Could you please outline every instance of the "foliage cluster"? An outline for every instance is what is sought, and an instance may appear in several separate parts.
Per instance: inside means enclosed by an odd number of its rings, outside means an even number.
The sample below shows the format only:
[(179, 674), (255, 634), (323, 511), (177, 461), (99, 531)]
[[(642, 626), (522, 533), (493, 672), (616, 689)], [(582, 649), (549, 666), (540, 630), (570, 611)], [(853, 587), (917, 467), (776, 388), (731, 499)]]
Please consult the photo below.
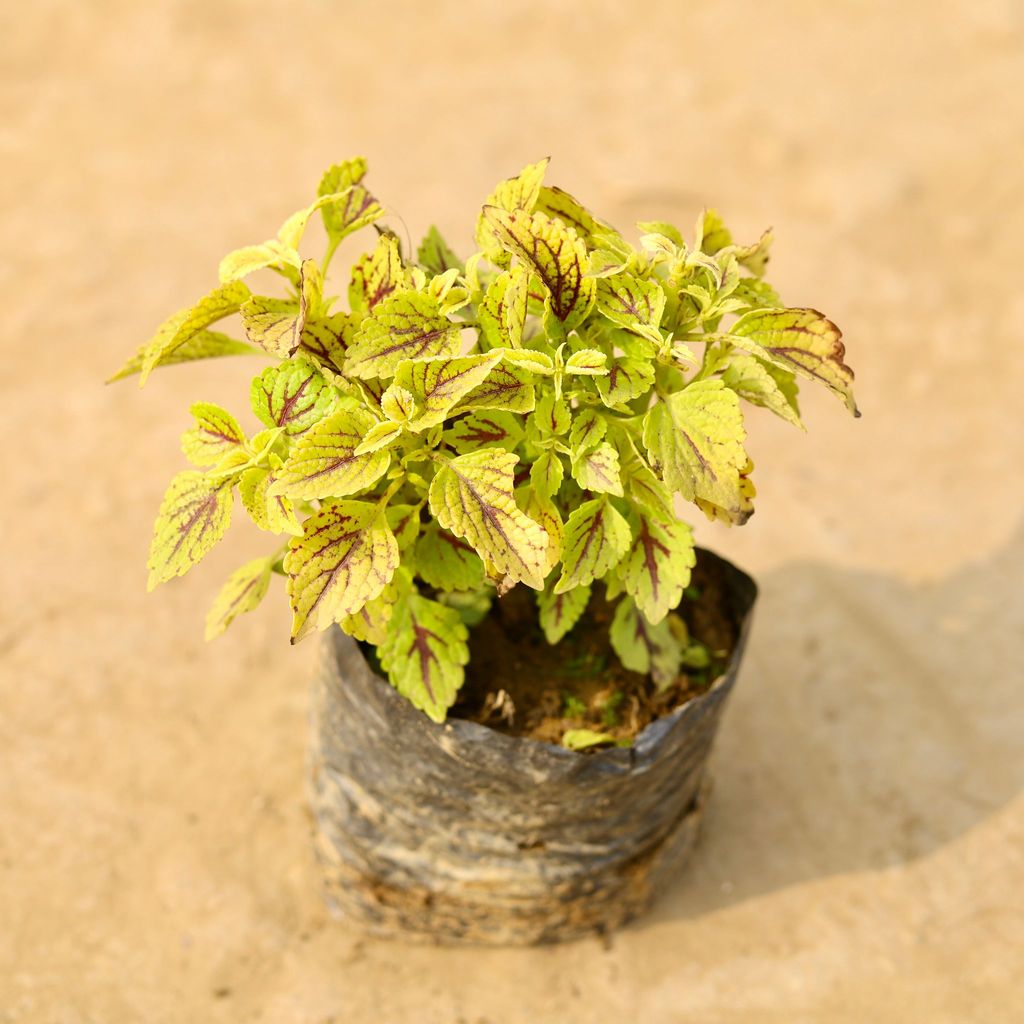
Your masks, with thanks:
[[(674, 495), (694, 503), (709, 517), (738, 526), (752, 514), (754, 493), (741, 402), (762, 406), (798, 427), (797, 377), (818, 381), (856, 412), (839, 329), (813, 308), (786, 308), (764, 277), (772, 233), (749, 245), (737, 244), (715, 211), (703, 212), (688, 243), (670, 223), (641, 222), (637, 247), (562, 189), (545, 184), (546, 159), (499, 184), (483, 206), (476, 227), (477, 253), (462, 261), (432, 227), (413, 257), (381, 222), (386, 210), (366, 186), (366, 162), (357, 157), (325, 172), (315, 201), (289, 218), (272, 239), (231, 252), (220, 262), (218, 287), (168, 319), (115, 376), (139, 375), (143, 385), (156, 367), (215, 356), (259, 354), (273, 361), (252, 380), (249, 404), (262, 429), (248, 434), (233, 414), (209, 402), (196, 403), (181, 446), (192, 467), (173, 478), (160, 509), (148, 564), (150, 588), (190, 571), (229, 529), (236, 492), (255, 526), (283, 539), (275, 550), (240, 567), (226, 582), (207, 618), (210, 638), (262, 600), (275, 573), (283, 575), (293, 614), (292, 641), (334, 624), (374, 646), (391, 683), (432, 719), (443, 720), (463, 681), (468, 630), (495, 597), (520, 582), (536, 591), (540, 626), (553, 645), (580, 619), (596, 580), (617, 603), (610, 639), (624, 665), (666, 686), (676, 678), (687, 645), (675, 613), (695, 560), (691, 529), (676, 516)], [(341, 241), (373, 224), (376, 243), (351, 265), (344, 304), (326, 288), (328, 268)], [(299, 255), (304, 231), (316, 214), (322, 218), (328, 245), (321, 261)], [(284, 296), (254, 294), (244, 280), (261, 269), (279, 275)], [(244, 342), (211, 328), (234, 313), (240, 316)]]

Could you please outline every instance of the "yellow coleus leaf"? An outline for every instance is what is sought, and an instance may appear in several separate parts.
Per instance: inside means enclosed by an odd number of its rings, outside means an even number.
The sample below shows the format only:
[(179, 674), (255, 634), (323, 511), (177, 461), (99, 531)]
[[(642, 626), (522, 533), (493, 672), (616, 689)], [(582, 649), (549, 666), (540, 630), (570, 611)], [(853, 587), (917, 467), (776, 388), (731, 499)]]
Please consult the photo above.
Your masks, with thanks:
[(535, 589), (541, 589), (547, 570), (546, 555), (548, 540), (545, 530), (522, 511), (515, 502), (513, 469), (519, 461), (518, 456), (503, 449), (487, 448), (451, 459), (440, 467), (430, 485), (429, 494), (430, 510), (443, 528), (468, 541), (482, 558), (511, 579), (524, 582)]
[(852, 391), (854, 372), (844, 363), (845, 347), (841, 341), (842, 333), (836, 325), (816, 310), (804, 308), (786, 309), (755, 309), (740, 317), (725, 337), (734, 344), (763, 356), (775, 365), (823, 384), (840, 397), (853, 415), (859, 415)]
[(570, 750), (580, 751), (602, 746), (615, 746), (617, 742), (614, 736), (587, 728), (566, 729), (561, 740), (562, 746)]
[(445, 241), (437, 227), (432, 224), (417, 250), (417, 261), (424, 269), (433, 274), (438, 275), (452, 269), (462, 270), (463, 263)]
[(604, 497), (584, 503), (574, 510), (565, 524), (562, 557), (562, 573), (554, 589), (555, 594), (564, 593), (573, 588), (589, 584), (615, 566), (627, 551), (631, 540), (630, 528), (626, 520)]
[(610, 630), (610, 638), (612, 646), (624, 667), (632, 671), (651, 676), (660, 691), (671, 686), (678, 677), (683, 651), (683, 644), (673, 631), (668, 616), (653, 625), (642, 615), (631, 597), (626, 596), (619, 603), (614, 614)]
[(738, 511), (731, 508), (724, 508), (712, 501), (700, 498), (695, 499), (696, 505), (704, 512), (708, 519), (713, 521), (718, 520), (728, 524), (743, 523), (754, 511), (753, 500), (756, 496), (756, 488), (750, 476), (753, 470), (753, 463), (749, 459), (739, 475), (739, 502)]
[(392, 233), (385, 233), (380, 237), (374, 250), (364, 255), (353, 265), (348, 290), (349, 303), (353, 313), (360, 317), (364, 316), (395, 291), (406, 287), (410, 281), (402, 260), (398, 239)]
[(484, 205), (485, 210), (477, 220), (476, 241), (486, 257), (494, 264), (506, 261), (504, 254), (505, 248), (496, 237), (493, 225), (486, 215), (486, 207), (492, 207), (507, 211), (519, 210), (531, 211), (536, 204), (550, 158), (546, 158), (536, 163), (527, 165), (517, 176), (502, 181), (490, 195)]
[(599, 312), (617, 326), (646, 338), (659, 346), (663, 340), (659, 327), (665, 307), (666, 295), (659, 282), (653, 278), (645, 280), (628, 273), (621, 273), (599, 279), (596, 286), (596, 305)]
[(313, 306), (319, 302), (322, 288), (320, 273), (314, 260), (304, 260), (301, 266), (298, 301), (294, 302), (252, 295), (240, 308), (243, 326), (249, 340), (278, 358), (288, 358), (295, 354), (302, 342), (302, 337), (307, 318)]
[(477, 314), (484, 340), (489, 348), (506, 348), (517, 349), (521, 347), (527, 312), (528, 278), (522, 267), (517, 265), (498, 274), (488, 287), (478, 308)]
[(704, 499), (727, 511), (737, 524), (749, 517), (741, 499), (740, 476), (749, 459), (744, 448), (745, 432), (737, 395), (716, 378), (695, 382), (657, 402), (645, 416), (643, 431), (643, 441), (650, 459), (668, 486), (688, 500)]
[(549, 644), (557, 644), (576, 624), (587, 607), (591, 593), (591, 585), (582, 585), (561, 593), (556, 593), (553, 588), (547, 588), (539, 594), (537, 599), (540, 625)]
[(255, 271), (268, 268), (275, 269), (290, 268), (297, 272), (301, 265), (301, 258), (296, 250), (274, 238), (260, 244), (248, 246), (235, 250), (223, 257), (219, 265), (219, 276), (221, 284), (228, 284), (242, 279)]
[[(251, 294), (244, 283), (237, 281), (214, 289), (193, 306), (177, 313), (164, 322), (146, 345), (141, 359), (140, 374), (140, 387), (144, 386), (151, 372), (156, 366), (173, 360), (174, 355), (213, 323), (237, 312)], [(118, 376), (125, 375), (123, 370)]]
[(205, 626), (205, 638), (209, 641), (223, 633), (238, 615), (254, 610), (262, 601), (268, 590), (275, 558), (256, 558), (237, 569), (228, 579), (218, 594), (207, 615)]
[(534, 410), (536, 399), (532, 373), (519, 367), (502, 364), (492, 368), (483, 382), (465, 395), (455, 407), (454, 412), (474, 410), (500, 410), (519, 413), (525, 413)]
[(572, 475), (582, 490), (597, 493), (605, 493), (623, 497), (623, 487), (620, 472), (618, 451), (610, 444), (605, 442), (593, 449), (584, 451), (574, 456), (572, 463)]
[(648, 392), (653, 387), (655, 378), (654, 363), (650, 360), (626, 357), (614, 358), (608, 367), (608, 373), (597, 378), (595, 383), (602, 402), (607, 406), (613, 408), (623, 405)]
[(489, 206), (484, 208), (484, 215), (500, 245), (510, 254), (520, 259), (542, 284), (546, 293), (546, 308), (567, 332), (580, 324), (589, 312), (595, 299), (596, 281), (588, 276), (589, 260), (585, 244), (572, 229), (542, 213), (530, 214), (520, 209), (510, 211)]
[(564, 525), (558, 509), (550, 497), (540, 492), (532, 484), (520, 488), (517, 492), (517, 499), (525, 514), (531, 519), (543, 527), (548, 538), (545, 563), (545, 577), (561, 559), (564, 534)]
[(196, 421), (196, 426), (182, 435), (182, 449), (187, 459), (195, 465), (201, 467), (216, 466), (229, 452), (242, 450), (246, 442), (245, 434), (235, 418), (225, 410), (213, 403), (199, 402), (191, 406), (190, 411)]
[(689, 584), (692, 568), (696, 562), (692, 532), (688, 525), (676, 519), (657, 519), (647, 514), (635, 514), (633, 525), (633, 540), (626, 555), (617, 567), (616, 572), (625, 590), (650, 623), (656, 624), (679, 604), (685, 587)]
[(387, 634), (378, 651), (389, 680), (396, 690), (436, 722), (443, 722), (463, 682), (465, 664), (469, 661), (468, 632), (456, 609), (410, 592), (397, 603), (387, 630)]
[(340, 372), (343, 365), (347, 348), (355, 334), (356, 325), (352, 317), (344, 312), (337, 312), (327, 316), (321, 315), (311, 316), (307, 314), (300, 338), (299, 353), (307, 353), (313, 356), (325, 371), (336, 374)]
[(424, 293), (407, 291), (393, 294), (379, 303), (372, 313), (363, 321), (347, 354), (344, 372), (349, 376), (360, 378), (380, 378), (392, 376), (399, 364), (405, 360), (456, 356), (460, 346), (460, 326), (441, 314), (437, 298)]
[(404, 362), (398, 366), (392, 387), (404, 388), (413, 398), (413, 412), (405, 422), (409, 430), (419, 432), (443, 422), (457, 402), (485, 380), (491, 370), (501, 360), (501, 352), (487, 354)]
[(281, 244), (297, 250), (311, 217), (320, 210), (338, 210), (337, 222), (332, 216), (332, 223), (348, 226), (341, 232), (340, 226), (334, 233), (328, 228), (329, 237), (340, 238), (377, 219), (383, 214), (383, 210), (362, 186), (354, 185), (319, 197), (313, 203), (291, 215), (279, 229), (277, 237)]
[(768, 409), (788, 422), (803, 429), (797, 400), (798, 388), (793, 372), (740, 351), (732, 351), (725, 356), (722, 363), (721, 380), (744, 400)]
[(275, 534), (289, 534), (293, 536), (301, 536), (303, 529), (297, 517), (292, 500), (284, 495), (270, 493), (270, 489), (275, 483), (283, 463), (280, 457), (272, 453), (269, 457), (269, 465), (249, 468), (242, 475), (239, 481), (239, 492), (242, 502), (252, 521), (259, 529)]
[(576, 231), (577, 235), (587, 243), (589, 247), (596, 245), (597, 237), (611, 229), (597, 218), (572, 195), (557, 186), (541, 186), (534, 209), (559, 220)]
[(391, 458), (389, 451), (358, 452), (366, 434), (375, 423), (373, 416), (361, 409), (340, 408), (302, 436), (291, 450), (285, 464), (277, 474), (277, 482), (271, 486), (270, 493), (296, 498), (315, 499), (346, 496), (372, 486), (387, 471)]
[[(202, 330), (180, 345), (172, 352), (161, 358), (158, 365), (166, 366), (186, 362), (237, 355), (264, 355), (262, 351), (242, 341), (234, 339), (222, 333), (206, 330)], [(112, 383), (141, 372), (149, 343), (145, 343), (106, 381)]]
[(334, 165), (324, 173), (318, 187), (318, 197), (339, 196), (337, 200), (323, 204), (321, 212), (328, 237), (335, 244), (355, 231), (373, 222), (383, 215), (384, 209), (361, 183), (367, 171), (366, 158), (357, 157)]
[(396, 585), (398, 574), (378, 596), (364, 605), (359, 611), (340, 620), (339, 624), (346, 633), (356, 639), (379, 647), (386, 639), (388, 626), (399, 598), (399, 591)]
[(415, 562), (417, 573), (424, 582), (438, 590), (449, 591), (478, 590), (484, 583), (484, 564), (472, 546), (462, 539), (434, 524), (428, 524), (420, 535), (415, 547)]
[(250, 401), (253, 412), (269, 428), (279, 428), (291, 437), (300, 436), (327, 416), (338, 402), (338, 394), (319, 370), (306, 359), (297, 358), (266, 369), (251, 382)]
[(184, 574), (202, 559), (222, 537), (230, 525), (233, 500), (231, 479), (210, 480), (203, 472), (189, 470), (179, 473), (172, 481), (164, 497), (155, 525), (147, 566), (149, 570), (148, 590), (152, 590), (157, 585)]
[(293, 613), (292, 641), (296, 642), (313, 630), (321, 630), (358, 612), (381, 593), (390, 581), (399, 564), (399, 548), (381, 505), (368, 502), (345, 500), (328, 503), (305, 522), (303, 535), (290, 541), (284, 565)]

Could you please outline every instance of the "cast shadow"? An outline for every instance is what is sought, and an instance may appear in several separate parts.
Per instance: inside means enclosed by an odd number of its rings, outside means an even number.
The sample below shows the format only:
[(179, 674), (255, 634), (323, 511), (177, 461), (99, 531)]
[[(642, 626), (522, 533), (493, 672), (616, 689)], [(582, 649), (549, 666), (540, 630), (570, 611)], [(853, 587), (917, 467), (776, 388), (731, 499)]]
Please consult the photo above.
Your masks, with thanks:
[(713, 788), (702, 836), (693, 857), (639, 928), (681, 917), (694, 917), (787, 886), (833, 874), (877, 869), (917, 859), (956, 839), (1014, 798), (1024, 785), (1024, 526), (1003, 550), (934, 584), (915, 587), (896, 579), (810, 564), (788, 566), (764, 576), (750, 646), (712, 758)]

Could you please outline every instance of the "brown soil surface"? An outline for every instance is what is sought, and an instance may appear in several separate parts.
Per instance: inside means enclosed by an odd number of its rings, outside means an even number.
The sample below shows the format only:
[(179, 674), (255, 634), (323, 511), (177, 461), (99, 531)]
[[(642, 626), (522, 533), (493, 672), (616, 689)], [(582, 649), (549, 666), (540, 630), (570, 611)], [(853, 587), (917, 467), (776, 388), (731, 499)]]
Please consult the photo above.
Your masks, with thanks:
[[(598, 1024), (1019, 1024), (1024, 972), (1024, 359), (1020, 245), (1024, 234), (1024, 12), (1016, 0), (591, 4), (536, 2), (345, 4), (259, 0), (42, 1), (0, 4), (0, 155), (4, 565), (0, 585), (0, 1020), (5, 1024)], [(307, 731), (316, 640), (288, 647), (289, 613), (280, 591), (213, 645), (202, 642), (204, 612), (228, 572), (268, 550), (266, 534), (237, 529), (195, 574), (146, 596), (144, 565), (152, 520), (167, 482), (184, 464), (177, 445), (193, 400), (218, 401), (255, 427), (244, 406), (253, 363), (238, 359), (160, 371), (145, 389), (98, 384), (169, 313), (212, 288), (225, 251), (262, 240), (311, 197), (323, 167), (358, 151), (369, 156), (373, 186), (417, 238), (434, 222), (461, 254), (469, 255), (476, 211), (498, 179), (549, 153), (552, 178), (626, 229), (636, 219), (668, 219), (688, 231), (703, 204), (718, 206), (743, 242), (774, 225), (773, 280), (788, 303), (820, 307), (843, 328), (864, 417), (855, 422), (810, 383), (800, 389), (807, 435), (755, 409), (746, 419), (758, 490), (757, 514), (740, 530), (694, 521), (699, 540), (754, 574), (762, 588), (749, 647), (711, 759), (713, 789), (696, 855), (652, 913), (613, 938), (548, 949), (438, 950), (367, 940), (325, 912), (305, 812)]]
[(608, 636), (615, 605), (605, 599), (602, 588), (596, 588), (580, 621), (558, 644), (550, 646), (538, 624), (535, 597), (526, 587), (515, 588), (495, 603), (489, 616), (471, 630), (466, 681), (452, 716), (484, 723), (502, 732), (560, 744), (566, 730), (589, 728), (627, 746), (645, 726), (708, 688), (724, 669), (735, 639), (737, 624), (732, 620), (720, 572), (711, 561), (702, 557), (695, 567), (689, 592), (677, 610), (689, 630), (690, 638), (706, 646), (711, 659), (707, 669), (683, 671), (673, 685), (658, 689), (649, 677), (623, 668), (613, 649)]

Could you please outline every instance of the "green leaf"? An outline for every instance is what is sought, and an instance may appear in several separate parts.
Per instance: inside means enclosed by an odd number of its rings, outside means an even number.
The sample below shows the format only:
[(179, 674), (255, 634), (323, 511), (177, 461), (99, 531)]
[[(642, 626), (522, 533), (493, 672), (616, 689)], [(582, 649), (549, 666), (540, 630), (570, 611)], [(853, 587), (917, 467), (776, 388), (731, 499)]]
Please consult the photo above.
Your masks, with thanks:
[(859, 415), (852, 391), (854, 372), (843, 362), (845, 350), (838, 327), (816, 310), (803, 308), (786, 309), (759, 309), (744, 314), (732, 327), (726, 338), (741, 347), (753, 346), (756, 354), (762, 355), (776, 365), (822, 383), (841, 398), (853, 415)]
[(606, 376), (598, 377), (596, 381), (597, 389), (603, 403), (612, 408), (623, 405), (649, 392), (654, 384), (655, 373), (653, 364), (646, 360), (625, 357), (613, 359)]
[(298, 358), (267, 369), (252, 381), (250, 396), (253, 413), (269, 428), (280, 428), (291, 437), (300, 436), (327, 416), (338, 401), (338, 394), (315, 366), (305, 359)]
[(739, 397), (753, 404), (766, 408), (790, 423), (804, 429), (800, 418), (797, 398), (798, 387), (793, 373), (753, 356), (738, 352), (730, 352), (726, 358), (722, 379), (724, 384), (737, 393)]
[(301, 257), (297, 251), (275, 239), (271, 239), (261, 244), (248, 246), (232, 251), (219, 262), (219, 278), (222, 285), (237, 281), (260, 269), (281, 269), (288, 266), (297, 272), (301, 265)]
[(429, 524), (420, 536), (415, 548), (415, 563), (418, 574), (429, 586), (446, 591), (474, 590), (484, 586), (484, 564), (471, 546), (463, 540), (433, 524)]
[(463, 263), (451, 249), (444, 240), (436, 226), (432, 225), (423, 239), (417, 251), (417, 261), (424, 269), (433, 274), (438, 275), (455, 268), (462, 269)]
[(476, 242), (489, 260), (493, 263), (503, 262), (503, 247), (495, 235), (493, 226), (485, 214), (488, 206), (507, 211), (522, 210), (527, 211), (532, 210), (537, 201), (549, 160), (546, 158), (536, 163), (528, 165), (515, 177), (501, 182), (491, 194), (484, 205), (484, 212), (479, 216), (476, 232)]
[[(569, 435), (569, 444), (576, 456), (592, 450), (604, 439), (607, 431), (607, 422), (605, 416), (597, 410), (592, 408), (583, 408), (573, 417), (571, 429)], [(562, 430), (553, 431), (553, 433), (562, 434)]]
[(328, 238), (333, 242), (339, 241), (355, 231), (373, 222), (383, 215), (383, 208), (361, 183), (367, 169), (366, 160), (360, 156), (331, 166), (324, 174), (318, 187), (318, 197), (338, 196), (337, 200), (325, 204), (321, 211)]
[(632, 503), (646, 510), (662, 520), (675, 518), (674, 505), (671, 492), (638, 454), (630, 440), (624, 447), (620, 455), (622, 462), (621, 470), (625, 489)]
[(556, 368), (555, 363), (548, 353), (532, 349), (516, 349), (504, 348), (503, 353), (503, 359), (505, 363), (518, 369), (542, 376), (553, 376)]
[(396, 383), (392, 383), (382, 394), (380, 404), (382, 413), (392, 421), (404, 427), (414, 414), (416, 406), (415, 396), (406, 388)]
[(733, 239), (731, 233), (725, 225), (719, 213), (713, 209), (705, 209), (698, 218), (695, 233), (694, 246), (705, 253), (712, 255), (733, 244)]
[(546, 576), (561, 559), (564, 534), (564, 525), (558, 509), (549, 496), (539, 493), (531, 483), (520, 486), (515, 492), (517, 503), (528, 517), (544, 529), (548, 538), (544, 571)]
[(628, 549), (631, 539), (630, 527), (624, 517), (604, 498), (598, 498), (584, 503), (574, 510), (566, 522), (562, 556), (562, 573), (554, 589), (556, 593), (563, 593), (574, 587), (587, 585), (616, 565)]
[(216, 466), (228, 452), (241, 450), (246, 442), (245, 434), (235, 418), (225, 410), (213, 403), (199, 402), (191, 406), (190, 411), (196, 421), (196, 426), (185, 433), (181, 440), (183, 453), (190, 462), (199, 467)]
[(659, 689), (668, 689), (678, 678), (683, 646), (673, 632), (668, 616), (654, 626), (641, 615), (632, 599), (627, 596), (617, 605), (610, 630), (610, 638), (612, 646), (624, 667), (631, 671), (650, 675)]
[(371, 312), (384, 300), (397, 290), (404, 289), (409, 283), (408, 274), (403, 264), (398, 240), (393, 234), (382, 234), (372, 253), (365, 254), (352, 267), (348, 294), (350, 306), (354, 314), (364, 315)]
[(362, 441), (355, 450), (355, 455), (361, 455), (382, 450), (391, 447), (402, 435), (404, 429), (403, 422), (383, 421), (373, 425), (364, 436)]
[(254, 524), (261, 530), (275, 534), (289, 534), (293, 536), (302, 536), (303, 528), (297, 517), (291, 499), (283, 495), (268, 493), (275, 483), (283, 462), (277, 455), (270, 454), (268, 467), (259, 466), (248, 469), (243, 473), (239, 481), (239, 493), (245, 508)]
[(502, 449), (487, 448), (449, 460), (437, 472), (429, 488), (429, 507), (440, 526), (469, 542), (480, 556), (512, 580), (524, 582), (535, 589), (541, 589), (545, 573), (548, 539), (544, 529), (524, 514), (515, 503), (513, 469), (519, 460), (517, 456)]
[(668, 486), (688, 500), (703, 499), (721, 507), (739, 524), (750, 515), (743, 508), (740, 478), (749, 461), (743, 446), (745, 433), (737, 395), (717, 379), (697, 381), (659, 402), (646, 414), (642, 439), (650, 458)]
[[(145, 346), (140, 368), (140, 387), (144, 386), (152, 370), (158, 365), (169, 362), (182, 360), (172, 358), (181, 348), (191, 342), (211, 324), (239, 311), (243, 302), (250, 296), (249, 289), (240, 281), (218, 287), (199, 300), (193, 307), (180, 311), (164, 322)], [(124, 369), (116, 376), (126, 376)]]
[(595, 243), (597, 235), (609, 229), (607, 225), (600, 221), (574, 197), (567, 192), (555, 186), (541, 186), (534, 209), (560, 221), (575, 231), (590, 247)]
[(728, 251), (735, 256), (739, 263), (759, 278), (763, 275), (770, 258), (770, 247), (773, 240), (773, 232), (770, 228), (763, 232), (759, 240), (755, 243), (746, 246), (734, 245), (729, 247)]
[(453, 412), (461, 412), (479, 409), (508, 411), (518, 413), (526, 413), (534, 409), (536, 399), (532, 373), (518, 367), (501, 364), (493, 367), (483, 382), (471, 391), (458, 403)]
[(620, 473), (618, 452), (610, 443), (602, 443), (594, 449), (575, 455), (572, 462), (572, 475), (582, 490), (598, 493), (606, 493), (623, 497), (623, 488)]
[(317, 499), (350, 495), (373, 485), (388, 469), (391, 459), (389, 451), (379, 451), (356, 454), (365, 435), (376, 421), (364, 410), (342, 408), (333, 413), (303, 436), (291, 451), (270, 492), (296, 498)]
[(243, 565), (230, 576), (218, 594), (207, 615), (205, 626), (205, 639), (209, 641), (222, 634), (238, 615), (254, 610), (262, 601), (268, 590), (275, 558), (257, 558)]
[(393, 386), (405, 388), (415, 399), (414, 413), (408, 420), (409, 429), (418, 432), (443, 422), (453, 407), (472, 390), (483, 382), (501, 357), (500, 353), (450, 358), (442, 358), (401, 363), (396, 369)]
[(461, 417), (444, 432), (444, 441), (462, 454), (487, 446), (501, 447), (512, 452), (525, 436), (518, 418), (506, 412), (477, 411)]
[(628, 553), (617, 568), (617, 573), (625, 589), (650, 623), (656, 624), (678, 605), (685, 588), (689, 583), (695, 556), (692, 532), (689, 526), (676, 519), (658, 520), (648, 515), (640, 514), (633, 517), (634, 538)]
[(378, 647), (386, 641), (387, 629), (400, 596), (396, 584), (400, 570), (380, 595), (367, 603), (357, 612), (340, 620), (339, 625), (347, 634), (360, 641), (366, 642)]
[(587, 728), (567, 729), (562, 737), (562, 746), (570, 750), (580, 751), (600, 746), (616, 745), (617, 741), (610, 735)]
[[(203, 330), (196, 334), (187, 342), (181, 345), (173, 352), (160, 360), (159, 365), (171, 365), (180, 363), (228, 356), (249, 355), (264, 355), (262, 351), (242, 341), (237, 340), (218, 332)], [(149, 343), (145, 343), (106, 382), (111, 383), (127, 378), (141, 371)]]
[(489, 205), (484, 210), (484, 215), (500, 245), (508, 252), (519, 259), (539, 278), (547, 293), (546, 307), (567, 332), (579, 325), (590, 311), (595, 296), (595, 281), (586, 275), (590, 267), (586, 247), (573, 230), (541, 213), (531, 215), (522, 210), (502, 210)]
[(388, 506), (386, 513), (387, 521), (396, 537), (400, 550), (405, 551), (413, 545), (419, 536), (420, 528), (420, 514), (423, 503), (414, 505), (406, 504), (392, 504)]
[(528, 280), (525, 271), (518, 265), (497, 275), (488, 287), (477, 313), (484, 339), (491, 348), (505, 348), (518, 349), (522, 346), (523, 333), (527, 312)]
[(342, 311), (328, 316), (307, 316), (300, 334), (299, 353), (308, 353), (314, 356), (320, 364), (330, 371), (337, 373), (343, 366), (347, 347), (354, 335), (356, 329), (350, 316)]
[(363, 321), (348, 353), (345, 368), (346, 375), (362, 378), (388, 377), (394, 373), (399, 364), (405, 360), (456, 356), (460, 346), (460, 327), (440, 313), (437, 299), (425, 293), (403, 292), (393, 294), (379, 303), (369, 317)]
[(319, 300), (322, 284), (318, 268), (314, 260), (304, 260), (301, 269), (298, 301), (282, 300), (259, 296), (253, 296), (243, 303), (240, 309), (244, 330), (249, 340), (278, 358), (289, 358), (296, 352), (302, 341), (302, 335), (310, 308)]
[(596, 349), (583, 349), (573, 352), (565, 362), (565, 372), (574, 375), (602, 376), (608, 374), (606, 354)]
[(467, 630), (457, 610), (415, 594), (410, 594), (398, 603), (388, 628), (386, 637), (378, 652), (391, 684), (416, 707), (436, 722), (443, 722), (463, 682), (464, 672), (463, 667), (468, 661)]
[(663, 339), (659, 327), (665, 306), (666, 296), (658, 280), (643, 280), (630, 273), (621, 273), (613, 276), (600, 279), (597, 283), (596, 303), (598, 311), (617, 326), (649, 339), (656, 345), (660, 345)]
[(288, 592), (294, 613), (292, 638), (295, 643), (313, 630), (321, 630), (357, 612), (382, 592), (394, 574), (399, 562), (399, 547), (380, 504), (347, 500), (328, 503), (307, 520), (303, 536), (291, 539), (284, 563)]
[(552, 450), (544, 450), (532, 464), (530, 473), (532, 485), (539, 495), (550, 497), (558, 493), (564, 476), (564, 467), (559, 454)]
[(558, 643), (576, 624), (585, 610), (589, 601), (591, 590), (590, 585), (582, 585), (560, 594), (549, 588), (539, 593), (537, 598), (540, 624), (548, 643), (553, 645)]
[(529, 422), (534, 426), (541, 436), (560, 439), (570, 432), (571, 420), (571, 412), (567, 401), (549, 392), (538, 399), (534, 413)]
[(173, 479), (163, 499), (155, 525), (147, 566), (149, 570), (148, 590), (152, 590), (157, 585), (184, 574), (201, 560), (223, 536), (230, 524), (233, 501), (231, 480), (210, 480), (204, 473), (190, 470), (179, 473)]

